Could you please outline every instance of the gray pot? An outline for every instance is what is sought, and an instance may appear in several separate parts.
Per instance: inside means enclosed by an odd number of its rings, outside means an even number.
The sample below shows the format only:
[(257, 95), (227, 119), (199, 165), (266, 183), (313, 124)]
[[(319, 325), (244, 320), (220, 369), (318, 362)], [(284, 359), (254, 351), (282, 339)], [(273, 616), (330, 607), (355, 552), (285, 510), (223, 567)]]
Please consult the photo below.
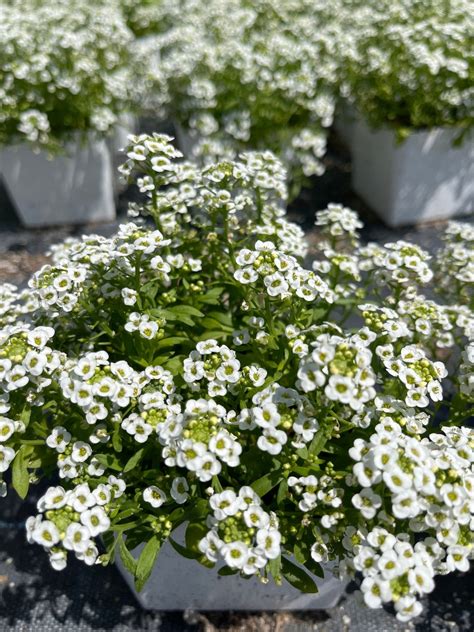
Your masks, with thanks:
[(440, 128), (412, 133), (403, 143), (397, 144), (394, 131), (388, 129), (372, 130), (362, 119), (357, 119), (353, 133), (352, 148), (353, 169), (352, 174), (352, 184), (354, 189), (383, 220), (387, 225), (395, 227), (452, 218), (474, 212), (474, 144), (471, 137), (466, 138), (461, 147), (454, 147), (452, 143), (459, 131), (454, 128)]
[[(181, 557), (167, 541), (161, 549), (150, 578), (140, 593), (135, 590), (133, 576), (125, 569), (117, 554), (116, 566), (143, 608), (149, 610), (180, 611), (184, 610), (213, 611), (310, 610), (334, 607), (344, 593), (347, 582), (337, 579), (326, 566), (324, 579), (313, 577), (319, 589), (319, 593), (309, 594), (302, 593), (283, 580), (282, 586), (277, 586), (272, 582), (263, 585), (256, 577), (245, 579), (237, 575), (219, 576), (217, 572), (219, 565), (212, 569), (207, 568), (195, 561)], [(173, 534), (172, 538), (179, 542), (184, 541), (184, 527), (180, 526)], [(132, 551), (133, 557), (138, 557), (141, 547)]]
[(115, 211), (111, 157), (106, 141), (91, 138), (85, 146), (78, 140), (67, 144), (64, 155), (52, 157), (45, 151), (33, 152), (29, 145), (23, 144), (0, 148), (0, 173), (8, 193), (22, 223), (28, 227), (36, 227), (110, 221), (115, 218)]

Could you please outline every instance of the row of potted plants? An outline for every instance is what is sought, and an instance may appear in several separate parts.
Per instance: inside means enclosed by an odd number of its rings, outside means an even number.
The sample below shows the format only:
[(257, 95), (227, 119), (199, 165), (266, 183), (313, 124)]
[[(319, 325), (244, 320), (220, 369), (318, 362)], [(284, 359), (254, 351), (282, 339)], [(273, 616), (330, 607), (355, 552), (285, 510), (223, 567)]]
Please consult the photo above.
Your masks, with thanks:
[[(140, 591), (158, 563), (165, 584), (175, 571), (171, 548), (190, 565), (183, 582), (192, 582), (194, 564), (205, 565), (207, 602), (219, 608), (245, 580), (253, 598), (267, 595), (270, 582), (293, 585), (298, 594), (314, 593), (329, 561), (341, 576), (360, 574), (365, 603), (374, 609), (393, 602), (399, 620), (407, 621), (421, 612), (421, 598), (433, 589), (435, 575), (467, 569), (474, 550), (474, 433), (468, 426), (474, 403), (473, 227), (450, 223), (443, 247), (434, 258), (418, 246), (405, 242), (361, 246), (358, 233), (362, 225), (353, 211), (334, 204), (316, 215), (320, 237), (316, 259), (310, 268), (304, 262), (307, 246), (300, 229), (284, 217), (288, 178), (282, 163), (269, 152), (250, 152), (203, 167), (184, 162), (168, 136), (131, 136), (121, 174), (136, 181), (146, 201), (130, 209), (135, 217), (110, 238), (91, 235), (53, 247), (52, 261), (33, 276), (26, 291), (1, 287), (0, 378), (0, 489), (6, 494), (8, 480), (22, 499), (39, 479), (59, 478), (38, 501), (38, 513), (27, 520), (27, 540), (44, 548), (54, 568), (64, 570), (71, 555), (88, 564), (108, 563), (118, 557)], [(180, 590), (175, 603), (197, 606), (192, 590)], [(98, 537), (106, 550), (100, 555)]]
[[(10, 151), (17, 145), (78, 156), (78, 162), (57, 159), (53, 169), (57, 190), (66, 190), (51, 207), (47, 221), (59, 216), (75, 183), (86, 182), (91, 195), (82, 205), (76, 200), (68, 207), (80, 209), (77, 217), (100, 219), (99, 208), (109, 217), (113, 209), (105, 146), (84, 152), (71, 146), (80, 138), (91, 146), (115, 127), (120, 116), (131, 110), (147, 110), (174, 121), (191, 157), (203, 164), (249, 149), (272, 149), (288, 166), (291, 197), (296, 195), (307, 177), (323, 173), (327, 134), (336, 111), (353, 104), (355, 124), (339, 115), (337, 128), (352, 142), (354, 189), (392, 225), (473, 212), (474, 194), (472, 130), (474, 57), (467, 43), (473, 20), (468, 0), (373, 2), (338, 0), (330, 5), (322, 0), (258, 0), (250, 5), (240, 0), (103, 0), (93, 6), (84, 0), (51, 4), (32, 0), (6, 0), (1, 35), (0, 87), (5, 105), (0, 116), (0, 171), (26, 220), (26, 209), (38, 218), (40, 194), (33, 184), (41, 178), (25, 176), (31, 167), (43, 171), (48, 165), (45, 154), (22, 157), (22, 151)], [(84, 163), (107, 184), (108, 198), (97, 178), (95, 188)], [(28, 200), (20, 200), (29, 191)]]

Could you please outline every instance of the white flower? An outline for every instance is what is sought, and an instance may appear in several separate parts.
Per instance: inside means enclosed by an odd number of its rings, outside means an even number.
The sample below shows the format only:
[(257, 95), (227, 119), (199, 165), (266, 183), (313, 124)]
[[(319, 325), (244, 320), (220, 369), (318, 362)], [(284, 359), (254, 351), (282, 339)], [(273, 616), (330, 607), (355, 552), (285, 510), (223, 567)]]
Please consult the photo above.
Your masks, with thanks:
[(224, 544), (221, 548), (221, 553), (224, 558), (225, 563), (231, 568), (236, 568), (241, 569), (245, 564), (247, 560), (248, 554), (248, 549), (247, 545), (242, 542), (236, 541), (228, 544)]
[(15, 451), (11, 448), (6, 446), (0, 445), (0, 473), (6, 472), (9, 467), (15, 456)]
[(156, 486), (148, 486), (143, 492), (143, 499), (148, 503), (154, 508), (158, 508), (166, 502), (166, 495), (161, 489)]
[(87, 527), (92, 537), (94, 537), (108, 530), (110, 526), (110, 520), (102, 507), (96, 506), (81, 513), (80, 519), (82, 524)]
[(256, 536), (257, 545), (262, 549), (264, 555), (269, 559), (276, 559), (280, 554), (280, 549), (281, 535), (277, 529), (271, 528), (267, 528), (263, 529), (259, 529)]
[(173, 479), (173, 480), (170, 492), (172, 499), (178, 504), (184, 504), (189, 497), (189, 486), (186, 478), (182, 477), (177, 477)]
[(71, 523), (67, 528), (66, 533), (62, 541), (63, 545), (66, 549), (72, 550), (78, 552), (85, 552), (90, 544), (90, 533), (88, 528), (78, 523)]
[(45, 520), (40, 522), (34, 529), (31, 535), (32, 539), (38, 544), (50, 548), (57, 544), (60, 540), (60, 535), (58, 530), (55, 524), (49, 520)]

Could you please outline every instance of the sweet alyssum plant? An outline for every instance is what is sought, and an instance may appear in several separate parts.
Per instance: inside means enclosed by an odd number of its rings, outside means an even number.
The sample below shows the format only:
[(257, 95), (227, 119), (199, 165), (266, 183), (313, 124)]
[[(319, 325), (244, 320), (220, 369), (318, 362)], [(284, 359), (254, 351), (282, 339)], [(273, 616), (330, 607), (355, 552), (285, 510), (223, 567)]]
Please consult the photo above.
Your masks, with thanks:
[[(26, 291), (2, 287), (0, 470), (23, 499), (37, 479), (47, 477), (52, 484), (38, 502), (38, 513), (27, 521), (27, 539), (45, 548), (55, 569), (65, 569), (69, 555), (91, 563), (108, 563), (119, 554), (142, 588), (166, 539), (181, 553), (220, 572), (282, 582), (282, 577), (302, 591), (316, 591), (313, 574), (321, 576), (321, 564), (336, 559), (340, 573), (361, 574), (365, 602), (372, 608), (393, 601), (399, 619), (407, 620), (421, 612), (420, 598), (433, 589), (435, 575), (468, 568), (473, 548), (473, 431), (465, 425), (473, 411), (473, 231), (468, 225), (451, 224), (443, 252), (434, 260), (418, 246), (406, 242), (361, 246), (358, 236), (359, 220), (351, 210), (334, 205), (316, 215), (321, 237), (312, 267), (304, 264), (306, 246), (300, 229), (284, 218), (285, 171), (271, 153), (243, 153), (236, 162), (223, 161), (202, 169), (183, 162), (167, 136), (132, 136), (122, 174), (136, 178), (147, 202), (130, 210), (137, 217), (110, 238), (92, 235), (69, 240), (53, 249), (52, 261), (33, 276)], [(422, 293), (434, 278), (441, 297), (435, 301)], [(178, 541), (172, 530), (185, 523), (186, 537)], [(146, 543), (137, 561), (129, 551)]]
[(62, 149), (67, 141), (87, 134), (104, 135), (114, 126), (120, 113), (133, 105), (136, 95), (131, 67), (133, 35), (126, 26), (116, 1), (106, 4), (92, 3), (87, 0), (59, 0), (53, 3), (41, 0), (2, 0), (1, 5), (0, 38), (0, 146), (27, 142), (34, 147), (56, 152)]
[(470, 39), (474, 26), (472, 3), (468, 0), (406, 0), (369, 2), (357, 0), (340, 0), (337, 19), (341, 26), (338, 45), (344, 93), (352, 98), (357, 108), (372, 126), (392, 126), (402, 139), (414, 130), (453, 126), (459, 129), (460, 134), (472, 128), (474, 117), (474, 52)]
[[(150, 60), (158, 60), (151, 72), (155, 81), (154, 97), (158, 108), (177, 121), (197, 142), (192, 155), (204, 161), (234, 157), (242, 150), (271, 149), (288, 165), (296, 189), (301, 175), (321, 174), (325, 169), (322, 161), (326, 147), (326, 132), (333, 120), (335, 83), (338, 75), (338, 64), (335, 56), (336, 40), (332, 31), (332, 10), (326, 3), (313, 0), (261, 0), (250, 3), (240, 0), (162, 0), (159, 7), (163, 18), (159, 34), (149, 40)], [(180, 15), (175, 17), (177, 5)]]

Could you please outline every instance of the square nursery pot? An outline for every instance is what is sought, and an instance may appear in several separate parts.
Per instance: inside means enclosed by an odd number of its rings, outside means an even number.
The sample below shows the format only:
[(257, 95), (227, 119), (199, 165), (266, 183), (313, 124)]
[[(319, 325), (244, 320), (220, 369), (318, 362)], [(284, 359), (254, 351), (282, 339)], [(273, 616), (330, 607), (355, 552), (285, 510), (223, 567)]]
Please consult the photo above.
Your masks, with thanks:
[[(324, 580), (313, 576), (319, 589), (319, 593), (309, 594), (301, 593), (284, 580), (280, 587), (271, 582), (263, 584), (255, 576), (245, 580), (238, 575), (219, 576), (217, 572), (219, 565), (212, 569), (202, 566), (199, 562), (181, 557), (167, 541), (161, 549), (155, 566), (147, 583), (140, 593), (135, 590), (133, 576), (125, 569), (118, 555), (116, 562), (117, 567), (142, 607), (147, 610), (178, 611), (186, 610), (209, 611), (314, 610), (334, 607), (342, 596), (348, 582), (339, 580), (326, 568)], [(181, 543), (184, 539), (184, 528), (180, 527), (173, 533), (173, 538)], [(137, 558), (142, 546), (131, 552)]]
[(363, 120), (358, 119), (355, 124), (352, 146), (352, 187), (382, 219), (389, 226), (395, 227), (452, 218), (474, 212), (474, 144), (469, 136), (459, 147), (452, 146), (458, 130), (451, 128), (440, 128), (412, 133), (403, 143), (397, 143), (394, 132), (388, 129), (372, 130)]
[(0, 174), (12, 203), (22, 223), (28, 227), (36, 227), (112, 221), (115, 217), (112, 165), (110, 153), (106, 140), (90, 139), (85, 145), (78, 140), (67, 144), (65, 148), (66, 153), (51, 157), (44, 151), (34, 152), (28, 145), (24, 144), (0, 148)]

